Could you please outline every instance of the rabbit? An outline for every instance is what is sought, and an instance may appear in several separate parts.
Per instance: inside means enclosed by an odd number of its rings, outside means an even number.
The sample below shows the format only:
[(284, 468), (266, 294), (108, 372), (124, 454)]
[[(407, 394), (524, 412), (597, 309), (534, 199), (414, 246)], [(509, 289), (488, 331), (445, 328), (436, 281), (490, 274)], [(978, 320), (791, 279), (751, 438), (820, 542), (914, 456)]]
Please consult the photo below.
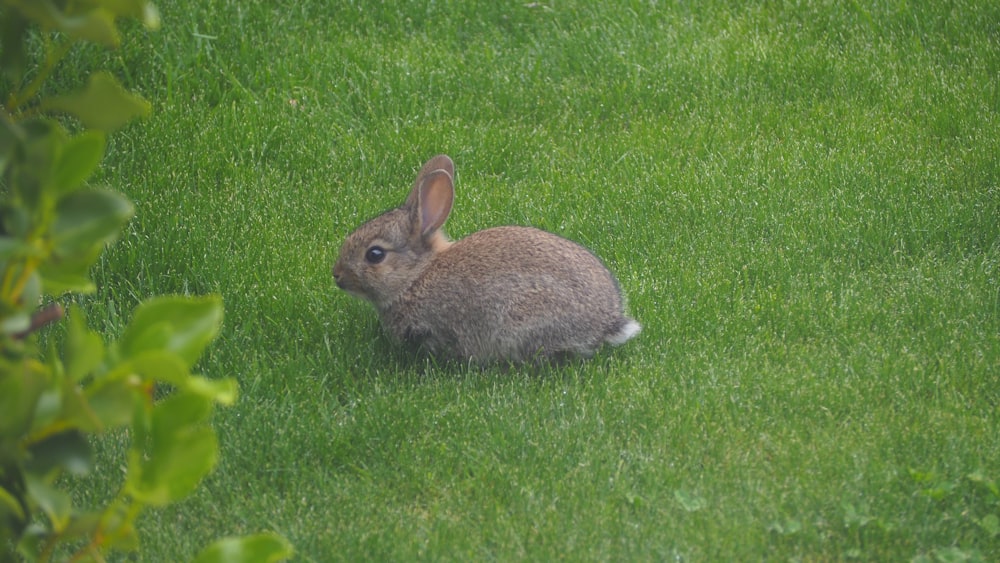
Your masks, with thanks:
[(454, 202), (454, 164), (446, 154), (430, 158), (420, 171), (404, 204), (361, 225), (345, 239), (332, 273), (338, 287), (375, 305), (383, 328), (395, 340), (422, 348), (435, 357), (474, 363), (506, 362), (514, 364), (532, 361), (592, 356), (603, 344), (621, 345), (642, 329), (636, 321), (624, 315), (623, 300), (617, 280), (595, 255), (575, 242), (533, 227), (503, 226), (479, 231), (453, 242), (441, 231)]

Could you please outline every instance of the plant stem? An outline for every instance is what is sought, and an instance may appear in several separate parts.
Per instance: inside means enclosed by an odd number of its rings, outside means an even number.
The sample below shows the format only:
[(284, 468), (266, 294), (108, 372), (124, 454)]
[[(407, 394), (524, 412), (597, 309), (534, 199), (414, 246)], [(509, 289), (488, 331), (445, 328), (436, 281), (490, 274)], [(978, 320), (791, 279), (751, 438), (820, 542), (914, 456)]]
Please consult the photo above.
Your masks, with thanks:
[(30, 257), (25, 259), (19, 275), (15, 278), (15, 268), (9, 265), (4, 278), (0, 298), (12, 304), (16, 304), (22, 295), (24, 288), (31, 276), (37, 268), (40, 261), (36, 258)]
[(52, 303), (40, 309), (32, 316), (31, 323), (28, 329), (14, 335), (15, 338), (25, 338), (30, 334), (39, 330), (43, 327), (62, 318), (64, 314), (62, 306), (58, 303)]

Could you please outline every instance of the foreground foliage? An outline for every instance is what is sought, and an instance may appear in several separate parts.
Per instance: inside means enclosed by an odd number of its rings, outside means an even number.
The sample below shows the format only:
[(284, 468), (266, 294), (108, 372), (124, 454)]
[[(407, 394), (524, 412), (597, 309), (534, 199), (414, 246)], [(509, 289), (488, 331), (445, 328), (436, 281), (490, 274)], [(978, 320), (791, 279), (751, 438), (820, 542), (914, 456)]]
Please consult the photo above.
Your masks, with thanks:
[[(150, 111), (148, 102), (124, 90), (110, 73), (95, 72), (82, 91), (67, 95), (41, 95), (46, 80), (75, 43), (86, 40), (114, 48), (120, 40), (114, 21), (119, 17), (140, 17), (149, 28), (159, 25), (155, 9), (144, 0), (66, 3), (7, 0), (1, 9), (5, 103), (0, 119), (0, 343), (0, 558), (101, 560), (110, 549), (136, 549), (140, 545), (134, 523), (144, 508), (163, 506), (188, 496), (218, 462), (217, 436), (208, 422), (215, 405), (232, 405), (238, 390), (234, 379), (208, 379), (191, 373), (196, 362), (218, 333), (224, 315), (221, 297), (158, 297), (140, 304), (120, 338), (107, 344), (88, 325), (81, 308), (72, 304), (62, 327), (40, 340), (38, 330), (63, 318), (62, 295), (95, 291), (88, 271), (134, 213), (129, 199), (108, 189), (86, 185), (104, 157), (107, 134)], [(128, 439), (127, 463), (118, 493), (103, 507), (77, 507), (65, 487), (67, 477), (87, 475), (96, 467), (89, 437), (100, 434)], [(221, 540), (201, 553), (197, 561), (267, 561), (289, 556), (290, 549), (284, 540), (271, 534)], [(73, 133), (51, 114), (68, 115), (84, 126)], [(29, 52), (42, 51), (42, 62), (32, 66)]]

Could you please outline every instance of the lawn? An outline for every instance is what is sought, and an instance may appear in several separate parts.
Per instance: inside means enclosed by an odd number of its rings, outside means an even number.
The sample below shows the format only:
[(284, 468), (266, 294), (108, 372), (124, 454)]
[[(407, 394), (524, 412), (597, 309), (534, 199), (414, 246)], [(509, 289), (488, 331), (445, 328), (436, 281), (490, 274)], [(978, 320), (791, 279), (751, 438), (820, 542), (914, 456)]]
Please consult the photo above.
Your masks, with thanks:
[[(375, 2), (180, 0), (160, 3), (164, 28), (155, 34), (130, 25), (119, 51), (82, 50), (63, 70), (63, 85), (74, 84), (76, 71), (103, 65), (152, 102), (154, 114), (114, 135), (99, 180), (133, 199), (137, 215), (95, 270), (99, 293), (86, 301), (92, 325), (116, 335), (139, 300), (162, 293), (221, 294), (227, 304), (224, 331), (199, 366), (205, 376), (238, 378), (241, 400), (214, 417), (223, 452), (220, 465), (191, 499), (141, 518), (142, 561), (187, 560), (215, 537), (272, 530), (290, 539), (299, 561), (414, 560), (999, 560), (1000, 539), (1000, 5), (995, 2), (592, 2), (454, 1)], [(420, 164), (437, 152), (452, 155), (457, 168), (455, 208), (446, 228), (454, 239), (499, 224), (534, 225), (588, 245), (616, 273), (643, 332), (635, 340), (587, 361), (533, 369), (444, 365), (400, 351), (381, 333), (372, 307), (336, 289), (329, 272), (342, 241), (360, 222), (402, 202)], [(78, 503), (108, 494), (120, 480), (118, 448), (112, 440), (96, 444), (104, 458), (99, 475), (77, 485)]]

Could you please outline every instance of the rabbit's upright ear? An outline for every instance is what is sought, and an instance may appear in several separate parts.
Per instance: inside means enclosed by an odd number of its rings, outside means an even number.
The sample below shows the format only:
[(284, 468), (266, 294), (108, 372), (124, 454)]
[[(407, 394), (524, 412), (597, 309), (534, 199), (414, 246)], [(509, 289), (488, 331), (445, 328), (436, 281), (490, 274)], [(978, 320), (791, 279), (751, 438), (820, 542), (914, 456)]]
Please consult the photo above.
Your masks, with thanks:
[(453, 161), (446, 155), (441, 154), (433, 157), (425, 163), (419, 172), (414, 183), (410, 196), (406, 203), (409, 205), (420, 185), (427, 176), (438, 170), (445, 170), (453, 179), (455, 175)]
[(451, 159), (446, 155), (439, 155), (430, 159), (421, 169), (405, 204), (410, 209), (414, 230), (420, 237), (425, 237), (439, 229), (444, 223), (451, 210), (454, 197), (454, 165)]
[(422, 237), (426, 237), (441, 228), (450, 213), (454, 198), (454, 189), (452, 177), (446, 170), (438, 169), (425, 176), (420, 185), (416, 187), (416, 206), (411, 208), (411, 216), (414, 220), (415, 231)]

